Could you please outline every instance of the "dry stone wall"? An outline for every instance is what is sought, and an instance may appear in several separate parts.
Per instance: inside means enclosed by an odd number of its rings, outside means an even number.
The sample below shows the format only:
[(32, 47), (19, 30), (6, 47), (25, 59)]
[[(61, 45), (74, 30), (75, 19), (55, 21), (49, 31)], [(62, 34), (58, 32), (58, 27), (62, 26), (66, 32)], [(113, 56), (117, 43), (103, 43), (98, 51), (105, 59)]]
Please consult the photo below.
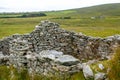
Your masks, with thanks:
[(4, 55), (17, 54), (22, 55), (26, 55), (27, 53), (32, 52), (38, 53), (44, 50), (54, 50), (63, 52), (64, 54), (68, 54), (80, 59), (80, 60), (93, 59), (104, 59), (108, 58), (108, 57), (112, 52), (113, 54), (113, 49), (114, 47), (119, 45), (120, 43), (120, 35), (111, 36), (106, 38), (97, 38), (84, 35), (84, 34), (67, 31), (59, 27), (59, 24), (48, 21), (41, 21), (41, 24), (37, 25), (35, 29), (31, 33), (22, 35), (16, 34), (9, 37), (5, 38), (2, 40), (0, 40), (0, 53), (1, 51)]

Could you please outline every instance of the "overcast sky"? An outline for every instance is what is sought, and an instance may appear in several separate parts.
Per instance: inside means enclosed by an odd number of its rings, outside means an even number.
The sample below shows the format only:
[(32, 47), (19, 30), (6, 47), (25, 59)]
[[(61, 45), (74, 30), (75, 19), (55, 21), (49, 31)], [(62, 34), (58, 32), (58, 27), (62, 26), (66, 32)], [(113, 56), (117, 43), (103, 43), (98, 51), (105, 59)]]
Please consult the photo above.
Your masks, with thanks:
[(35, 11), (43, 11), (58, 10), (62, 10), (67, 9), (78, 8), (90, 6), (102, 4), (113, 3), (120, 3), (120, 0), (0, 0), (0, 12), (20, 12)]

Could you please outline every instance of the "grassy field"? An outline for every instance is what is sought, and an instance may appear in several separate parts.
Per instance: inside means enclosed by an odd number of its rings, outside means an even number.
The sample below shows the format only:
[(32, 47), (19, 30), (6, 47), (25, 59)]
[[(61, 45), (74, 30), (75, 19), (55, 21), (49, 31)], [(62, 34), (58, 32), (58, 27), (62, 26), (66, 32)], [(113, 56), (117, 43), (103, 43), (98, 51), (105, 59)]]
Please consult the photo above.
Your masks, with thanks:
[[(39, 17), (23, 18), (0, 18), (0, 38), (8, 36), (16, 33), (20, 33), (21, 34), (31, 32), (34, 28), (34, 26), (38, 24), (42, 20), (48, 20), (59, 23), (61, 26), (61, 28), (65, 28), (64, 29), (76, 32), (81, 32), (87, 35), (91, 36), (104, 37), (113, 35), (118, 34), (120, 34), (120, 17), (114, 18), (113, 17), (102, 19), (97, 19), (93, 20), (89, 18), (79, 18), (63, 19), (53, 19), (56, 18), (51, 16), (51, 15), (49, 15), (45, 17)], [(55, 16), (58, 17), (60, 16)]]
[(110, 79), (108, 80), (120, 80), (120, 47), (116, 50), (116, 54), (114, 54), (114, 55), (110, 61), (108, 62), (110, 62), (109, 65), (109, 70), (110, 68), (108, 75), (108, 76)]
[[(39, 24), (41, 20), (48, 20), (59, 23), (61, 26), (61, 28), (65, 28), (64, 29), (76, 32), (82, 32), (82, 33), (90, 36), (101, 37), (112, 36), (110, 35), (120, 34), (120, 15), (117, 14), (120, 12), (120, 5), (119, 3), (117, 4), (109, 4), (96, 6), (78, 9), (65, 10), (59, 11), (43, 12), (48, 16), (40, 17), (34, 17), (20, 18), (16, 18), (18, 16), (20, 16), (24, 14), (24, 13), (5, 14), (0, 14), (0, 38), (8, 36), (13, 34), (18, 33), (22, 34), (31, 32), (34, 28), (35, 25)], [(14, 17), (14, 18), (1, 18), (5, 16)], [(70, 17), (70, 19), (64, 19), (64, 17)], [(95, 17), (95, 19), (91, 19), (91, 17)], [(36, 12), (34, 13), (38, 13), (40, 12)]]
[(85, 80), (83, 74), (81, 70), (79, 73), (76, 73), (73, 75), (66, 74), (62, 75), (46, 76), (44, 75), (37, 75), (37, 74), (33, 76), (30, 75), (26, 69), (22, 69), (19, 71), (15, 68), (11, 66), (9, 68), (5, 66), (0, 66), (0, 80)]

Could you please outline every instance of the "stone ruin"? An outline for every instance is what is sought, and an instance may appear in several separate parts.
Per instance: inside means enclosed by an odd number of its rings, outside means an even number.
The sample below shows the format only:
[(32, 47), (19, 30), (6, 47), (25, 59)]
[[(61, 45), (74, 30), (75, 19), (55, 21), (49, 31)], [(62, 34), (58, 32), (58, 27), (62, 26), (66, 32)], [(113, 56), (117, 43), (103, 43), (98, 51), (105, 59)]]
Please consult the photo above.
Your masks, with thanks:
[(54, 73), (55, 70), (60, 71), (74, 72), (78, 72), (81, 68), (80, 62), (81, 64), (83, 61), (92, 60), (97, 59), (95, 60), (100, 60), (109, 59), (111, 54), (115, 53), (114, 52), (114, 48), (120, 45), (120, 35), (117, 35), (104, 38), (86, 36), (86, 35), (65, 30), (60, 28), (59, 25), (59, 24), (48, 21), (41, 21), (41, 24), (37, 25), (34, 30), (30, 33), (22, 35), (16, 34), (13, 35), (0, 40), (0, 64), (5, 65), (13, 65), (18, 68), (25, 67), (30, 71), (28, 72), (34, 73), (32, 72), (39, 73), (48, 74), (49, 72)]
[(63, 29), (61, 29), (57, 23), (53, 23), (48, 21), (42, 21), (41, 24), (37, 25), (35, 29), (35, 30), (28, 34), (21, 35), (17, 34), (15, 34), (9, 37), (3, 38), (5, 39), (0, 40), (0, 51), (5, 55), (10, 55), (12, 53), (18, 53), (23, 51), (24, 55), (27, 51), (29, 51), (33, 52), (38, 53), (44, 50), (54, 50), (63, 52), (65, 54), (73, 55), (75, 57), (81, 59), (79, 60), (90, 59), (103, 59), (108, 57), (112, 52), (113, 54), (113, 47), (119, 45), (120, 43), (120, 35), (111, 36), (106, 38), (97, 38), (84, 35), (80, 33), (80, 34), (78, 33), (67, 31)]

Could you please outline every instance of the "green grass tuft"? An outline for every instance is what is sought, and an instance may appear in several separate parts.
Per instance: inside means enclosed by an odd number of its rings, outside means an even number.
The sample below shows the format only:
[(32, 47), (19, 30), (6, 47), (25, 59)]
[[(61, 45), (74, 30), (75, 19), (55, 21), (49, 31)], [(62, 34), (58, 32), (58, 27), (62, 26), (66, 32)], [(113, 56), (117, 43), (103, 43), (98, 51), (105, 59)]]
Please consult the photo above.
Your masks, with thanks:
[(81, 70), (79, 73), (76, 73), (71, 75), (66, 73), (63, 75), (55, 74), (54, 76), (50, 76), (49, 74), (49, 76), (45, 76), (41, 74), (37, 75), (39, 74), (33, 74), (33, 76), (29, 74), (27, 70), (25, 69), (18, 70), (12, 66), (9, 67), (5, 66), (0, 66), (0, 80), (85, 80), (83, 74)]
[(116, 51), (116, 52), (113, 57), (110, 61), (109, 67), (110, 69), (108, 74), (109, 80), (120, 80), (120, 49), (119, 47)]

